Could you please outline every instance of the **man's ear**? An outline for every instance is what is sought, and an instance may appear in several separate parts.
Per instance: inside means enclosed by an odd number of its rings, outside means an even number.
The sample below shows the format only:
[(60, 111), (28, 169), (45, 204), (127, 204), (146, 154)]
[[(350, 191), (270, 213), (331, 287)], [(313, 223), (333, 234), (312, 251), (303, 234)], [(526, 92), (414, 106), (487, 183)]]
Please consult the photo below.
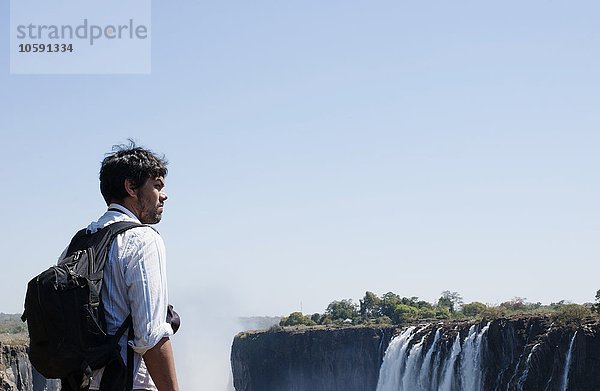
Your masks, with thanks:
[(136, 189), (133, 184), (132, 180), (128, 179), (125, 179), (124, 186), (125, 189), (129, 196), (136, 198), (137, 198), (137, 194)]

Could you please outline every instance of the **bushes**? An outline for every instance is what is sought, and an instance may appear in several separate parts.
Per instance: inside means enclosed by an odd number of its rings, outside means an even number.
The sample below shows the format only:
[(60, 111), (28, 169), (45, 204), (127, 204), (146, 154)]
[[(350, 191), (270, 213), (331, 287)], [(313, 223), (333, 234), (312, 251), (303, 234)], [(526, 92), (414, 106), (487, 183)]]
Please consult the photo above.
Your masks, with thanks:
[(459, 295), (454, 292), (450, 295), (450, 305), (434, 305), (428, 302), (421, 300), (416, 297), (402, 297), (392, 292), (385, 293), (381, 298), (372, 292), (367, 291), (357, 306), (351, 299), (344, 299), (331, 302), (323, 314), (315, 313), (309, 317), (299, 312), (294, 312), (280, 321), (279, 326), (317, 325), (366, 324), (391, 324), (400, 325), (420, 319), (446, 319), (462, 317), (462, 313), (452, 313), (451, 309), (459, 305)]
[(6, 314), (0, 313), (0, 334), (15, 334), (27, 332), (27, 327), (26, 323), (22, 322), (19, 315), (15, 314)]
[(473, 303), (465, 304), (462, 309), (463, 314), (467, 317), (474, 317), (479, 315), (483, 313), (488, 307), (488, 306), (482, 303), (478, 302), (471, 302)]
[(423, 308), (419, 309), (418, 318), (421, 319), (432, 319), (436, 318), (436, 312), (435, 307), (434, 309), (433, 306), (430, 308)]
[(476, 301), (464, 305), (461, 296), (456, 292), (444, 291), (436, 304), (420, 300), (416, 297), (402, 297), (392, 292), (387, 293), (380, 297), (368, 290), (357, 305), (350, 298), (331, 302), (323, 314), (316, 313), (310, 316), (306, 316), (299, 312), (294, 312), (280, 321), (280, 326), (313, 325), (383, 324), (401, 325), (410, 322), (435, 319), (442, 320), (452, 319), (461, 320), (485, 318), (492, 319), (511, 315), (528, 314), (552, 314), (558, 323), (580, 323), (594, 311), (600, 313), (600, 289), (596, 296), (596, 303), (587, 305), (571, 304), (564, 300), (547, 305), (526, 302), (526, 298), (516, 297), (497, 306), (488, 305)]
[(284, 317), (279, 323), (280, 326), (295, 326), (300, 325), (311, 326), (317, 324), (309, 317), (304, 315), (300, 312), (292, 312), (288, 317)]
[(449, 308), (447, 307), (437, 307), (435, 311), (435, 318), (438, 319), (442, 320), (443, 319), (450, 319), (452, 315)]
[(591, 315), (592, 311), (587, 307), (582, 305), (574, 304), (566, 304), (558, 307), (554, 316), (557, 323), (562, 324), (571, 324), (569, 323), (581, 324), (583, 320)]
[(358, 309), (357, 305), (353, 303), (352, 299), (346, 299), (339, 301), (334, 301), (329, 304), (325, 312), (325, 314), (329, 316), (334, 320), (340, 320), (344, 321), (348, 319), (353, 320), (359, 317)]
[(376, 318), (374, 321), (375, 324), (384, 324), (389, 325), (393, 324), (393, 323), (392, 319), (386, 316), (383, 316)]
[(412, 321), (417, 319), (419, 314), (419, 309), (415, 307), (409, 305), (403, 304), (399, 304), (395, 307), (392, 319), (395, 324), (402, 324), (407, 322)]
[(488, 306), (484, 311), (480, 313), (481, 317), (491, 319), (502, 317), (507, 315), (507, 312), (505, 308), (498, 306), (496, 307)]

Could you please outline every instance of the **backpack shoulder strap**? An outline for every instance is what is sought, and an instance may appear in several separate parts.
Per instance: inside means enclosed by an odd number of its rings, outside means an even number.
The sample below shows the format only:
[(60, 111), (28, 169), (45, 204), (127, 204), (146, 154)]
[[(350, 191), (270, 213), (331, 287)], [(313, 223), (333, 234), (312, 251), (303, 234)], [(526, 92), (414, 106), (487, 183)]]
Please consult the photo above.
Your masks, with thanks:
[(82, 238), (88, 235), (87, 228), (83, 228), (77, 232), (71, 240), (66, 253), (67, 256), (71, 254), (75, 250), (75, 246), (76, 246), (78, 242), (82, 240)]
[(102, 279), (103, 271), (107, 257), (110, 245), (116, 236), (130, 229), (146, 226), (137, 222), (129, 221), (118, 221), (107, 226), (93, 233), (90, 232), (85, 229), (80, 230), (72, 239), (65, 257), (71, 256), (78, 251), (84, 250), (88, 251), (88, 256), (92, 257), (93, 261), (86, 274), (87, 278), (92, 281), (98, 281)]
[(107, 235), (110, 235), (109, 242), (110, 242), (118, 235), (132, 228), (139, 227), (150, 227), (147, 225), (142, 224), (132, 221), (119, 221), (106, 226), (101, 230), (108, 230)]
[(69, 255), (78, 250), (82, 250), (90, 247), (94, 247), (98, 250), (102, 248), (102, 246), (108, 246), (116, 236), (132, 228), (148, 226), (146, 225), (131, 221), (118, 221), (100, 229), (96, 232), (92, 233), (85, 228), (77, 232), (70, 242), (67, 253)]
[(94, 233), (99, 236), (98, 240), (94, 246), (96, 257), (97, 266), (95, 272), (89, 276), (90, 280), (97, 280), (102, 279), (105, 262), (107, 261), (109, 248), (114, 239), (120, 234), (130, 229), (140, 227), (145, 227), (146, 225), (130, 221), (119, 221), (109, 225)]

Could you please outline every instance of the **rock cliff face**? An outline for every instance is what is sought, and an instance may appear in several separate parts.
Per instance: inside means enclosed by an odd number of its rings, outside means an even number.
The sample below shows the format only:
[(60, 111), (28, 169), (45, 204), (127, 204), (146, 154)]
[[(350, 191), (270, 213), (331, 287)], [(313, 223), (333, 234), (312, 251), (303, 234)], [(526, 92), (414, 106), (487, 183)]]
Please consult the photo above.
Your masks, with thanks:
[(329, 391), (448, 390), (550, 390), (600, 390), (600, 325), (595, 321), (574, 325), (557, 325), (546, 317), (515, 317), (478, 322), (437, 322), (401, 328), (353, 328), (322, 330), (293, 330), (242, 333), (235, 337), (232, 348), (231, 360), (236, 391), (292, 391), (325, 390)]
[(58, 380), (47, 380), (33, 369), (29, 360), (28, 353), (28, 347), (24, 344), (20, 344), (12, 346), (0, 342), (0, 390), (7, 391), (60, 391), (60, 385)]
[(362, 391), (375, 389), (382, 358), (393, 335), (395, 328), (391, 327), (328, 329), (292, 329), (264, 332), (249, 332), (238, 334), (234, 339), (231, 357), (232, 369), (234, 377), (234, 386), (237, 391), (298, 391), (302, 390), (321, 391)]
[(28, 358), (27, 348), (24, 346), (19, 346), (13, 347), (6, 345), (0, 344), (0, 386), (2, 390), (12, 391), (13, 390), (33, 390), (33, 385), (31, 365)]

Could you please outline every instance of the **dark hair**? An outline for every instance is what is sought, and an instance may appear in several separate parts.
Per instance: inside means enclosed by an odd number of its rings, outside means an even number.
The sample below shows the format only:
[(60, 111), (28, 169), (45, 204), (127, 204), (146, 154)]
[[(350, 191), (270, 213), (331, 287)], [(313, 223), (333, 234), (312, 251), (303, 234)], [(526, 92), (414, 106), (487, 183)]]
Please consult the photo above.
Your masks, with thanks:
[(166, 167), (168, 163), (163, 156), (158, 156), (151, 151), (135, 145), (134, 140), (129, 140), (129, 145), (117, 145), (113, 146), (113, 153), (107, 155), (102, 162), (100, 173), (100, 190), (105, 201), (108, 205), (113, 201), (120, 201), (126, 198), (128, 194), (125, 188), (125, 179), (131, 180), (134, 188), (140, 188), (150, 178), (161, 176), (165, 177), (168, 171)]

